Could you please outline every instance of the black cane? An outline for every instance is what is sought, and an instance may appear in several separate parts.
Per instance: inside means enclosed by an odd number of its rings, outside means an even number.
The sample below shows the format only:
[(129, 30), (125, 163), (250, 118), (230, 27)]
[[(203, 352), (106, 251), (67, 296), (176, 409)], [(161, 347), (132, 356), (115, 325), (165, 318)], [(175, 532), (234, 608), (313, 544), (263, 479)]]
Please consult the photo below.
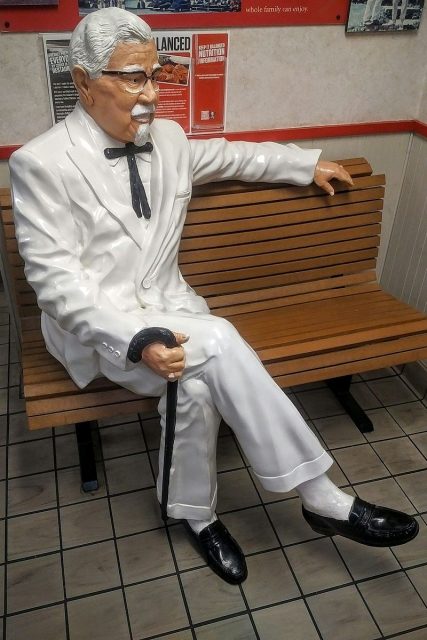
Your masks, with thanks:
[[(175, 435), (177, 394), (178, 381), (167, 381), (166, 411), (164, 449), (162, 487), (161, 515), (163, 520), (167, 522), (167, 509), (169, 489), (170, 473)], [(172, 348), (178, 346), (175, 336), (171, 330), (160, 327), (152, 327), (144, 330), (144, 347), (155, 342), (161, 342), (168, 348)]]

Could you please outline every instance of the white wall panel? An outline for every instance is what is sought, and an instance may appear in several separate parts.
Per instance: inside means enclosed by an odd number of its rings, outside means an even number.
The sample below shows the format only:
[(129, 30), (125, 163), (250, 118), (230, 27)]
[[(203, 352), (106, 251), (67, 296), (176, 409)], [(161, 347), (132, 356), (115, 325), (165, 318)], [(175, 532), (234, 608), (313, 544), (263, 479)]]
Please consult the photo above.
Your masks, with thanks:
[(382, 284), (389, 291), (398, 297), (421, 310), (427, 312), (427, 192), (426, 186), (427, 166), (427, 140), (414, 135), (399, 201), (382, 274)]

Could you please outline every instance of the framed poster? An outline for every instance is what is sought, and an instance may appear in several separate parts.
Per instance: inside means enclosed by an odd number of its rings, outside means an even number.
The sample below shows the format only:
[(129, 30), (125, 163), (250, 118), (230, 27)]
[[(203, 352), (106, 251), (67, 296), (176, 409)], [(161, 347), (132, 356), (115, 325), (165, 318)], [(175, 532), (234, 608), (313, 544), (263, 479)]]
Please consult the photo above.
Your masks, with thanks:
[(345, 24), (348, 13), (348, 0), (305, 0), (301, 3), (296, 0), (59, 0), (58, 6), (30, 7), (0, 5), (0, 29), (7, 32), (56, 32), (73, 30), (82, 16), (101, 7), (117, 6), (133, 12), (145, 19), (153, 29), (195, 29), (249, 26), (255, 27), (259, 26)]
[(43, 37), (46, 69), (47, 74), (52, 120), (54, 124), (63, 119), (73, 110), (78, 98), (78, 95), (72, 80), (68, 65), (68, 55), (69, 35), (65, 36), (62, 34), (54, 34)]
[(400, 32), (418, 30), (424, 6), (424, 0), (351, 0), (349, 10), (349, 14), (346, 29), (348, 33), (379, 32)]

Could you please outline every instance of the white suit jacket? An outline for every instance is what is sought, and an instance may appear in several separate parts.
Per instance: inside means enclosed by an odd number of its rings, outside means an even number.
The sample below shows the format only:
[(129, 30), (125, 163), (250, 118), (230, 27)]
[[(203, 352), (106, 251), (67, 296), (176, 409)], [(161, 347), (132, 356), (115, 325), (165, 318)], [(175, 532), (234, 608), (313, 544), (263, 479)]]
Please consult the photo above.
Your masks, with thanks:
[(26, 277), (35, 291), (42, 314), (42, 330), (48, 349), (66, 368), (76, 383), (82, 388), (99, 374), (99, 358), (107, 358), (112, 364), (124, 370), (135, 367), (126, 356), (131, 337), (149, 324), (143, 310), (151, 309), (172, 314), (177, 311), (196, 313), (209, 311), (205, 302), (184, 281), (177, 264), (178, 247), (193, 184), (229, 179), (306, 184), (311, 182), (320, 151), (269, 143), (228, 142), (223, 139), (189, 141), (180, 127), (173, 121), (156, 119), (151, 127), (152, 152), (150, 189), (152, 215), (149, 222), (137, 218), (129, 198), (129, 185), (114, 178), (108, 161), (93, 142), (93, 119), (78, 105), (67, 118), (14, 153), (10, 161), (14, 212), (19, 249), (25, 263)]

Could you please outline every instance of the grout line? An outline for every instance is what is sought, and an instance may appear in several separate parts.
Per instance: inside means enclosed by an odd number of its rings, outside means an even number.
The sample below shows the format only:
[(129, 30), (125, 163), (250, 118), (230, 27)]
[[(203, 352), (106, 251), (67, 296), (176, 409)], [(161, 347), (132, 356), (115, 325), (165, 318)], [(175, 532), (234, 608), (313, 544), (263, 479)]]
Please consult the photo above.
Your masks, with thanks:
[[(99, 439), (98, 439), (100, 450), (101, 458), (100, 462), (103, 470), (105, 480), (106, 492), (106, 497), (108, 505), (109, 513), (113, 536), (113, 540), (120, 581), (120, 589), (122, 594), (124, 605), (130, 640), (134, 638), (130, 620), (130, 618), (123, 576), (121, 565), (115, 528), (111, 503), (111, 500), (108, 483), (108, 478), (103, 455), (102, 440), (98, 430)], [(91, 433), (93, 439), (93, 432), (92, 434)]]
[(6, 638), (7, 631), (6, 627), (7, 617), (6, 619), (8, 603), (7, 600), (8, 592), (7, 588), (8, 568), (8, 486), (8, 450), (9, 428), (9, 388), (10, 366), (10, 316), (9, 319), (9, 338), (7, 364), (8, 368), (8, 383), (6, 401), (7, 418), (6, 419), (6, 438), (5, 451), (6, 455), (5, 474), (4, 492), (5, 508), (5, 531), (4, 568), (4, 587), (3, 610), (3, 618), (2, 625), (4, 638)]
[(56, 507), (59, 538), (59, 546), (61, 568), (61, 572), (64, 600), (64, 610), (66, 634), (66, 640), (70, 640), (69, 620), (68, 613), (66, 582), (63, 549), (62, 525), (59, 498), (59, 491), (58, 472), (56, 466), (56, 461), (55, 430), (51, 429), (52, 446), (53, 450), (54, 464), (54, 472), (56, 496)]
[[(182, 581), (179, 567), (175, 552), (174, 546), (172, 540), (169, 527), (169, 522), (167, 521), (162, 528), (164, 528), (167, 537), (178, 582), (184, 606), (190, 626), (190, 628), (193, 640), (197, 640), (191, 615), (189, 606)], [(155, 473), (151, 456), (148, 455), (148, 459), (153, 479), (155, 481)], [(146, 445), (147, 445), (146, 435), (142, 424), (142, 420), (140, 420), (140, 425), (143, 438)]]

